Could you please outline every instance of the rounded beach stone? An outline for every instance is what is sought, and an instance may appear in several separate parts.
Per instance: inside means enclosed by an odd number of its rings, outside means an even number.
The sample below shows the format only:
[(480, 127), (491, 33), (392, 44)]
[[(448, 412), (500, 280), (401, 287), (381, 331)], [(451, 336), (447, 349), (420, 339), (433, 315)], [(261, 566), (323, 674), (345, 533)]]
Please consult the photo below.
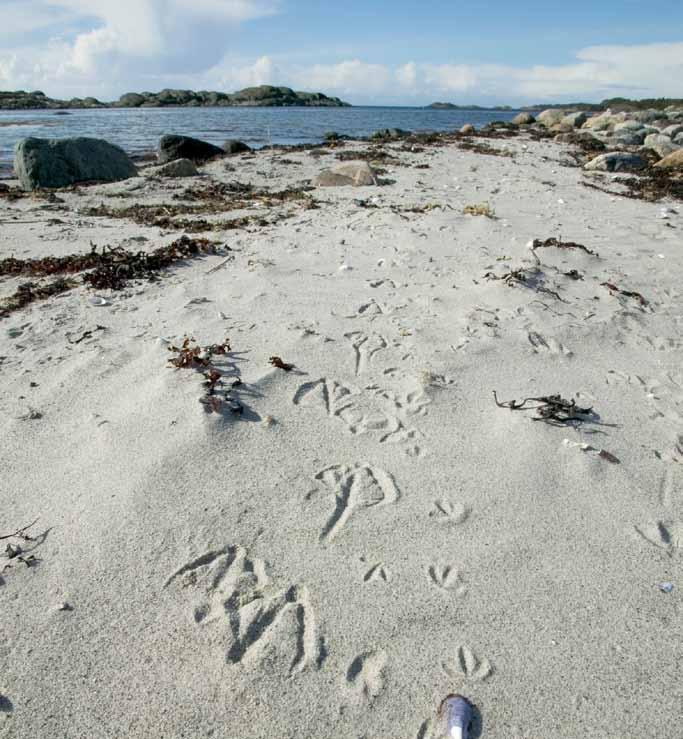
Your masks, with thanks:
[(646, 162), (643, 158), (636, 154), (621, 152), (610, 152), (608, 153), (599, 155), (585, 165), (584, 169), (591, 171), (607, 171), (611, 172), (622, 171), (631, 171), (643, 169), (647, 166)]
[(377, 184), (376, 175), (373, 169), (365, 162), (352, 162), (343, 164), (321, 171), (317, 177), (313, 179), (313, 185), (325, 187), (336, 186), (368, 186)]
[(562, 118), (561, 122), (563, 125), (567, 125), (573, 128), (578, 128), (582, 127), (587, 120), (587, 116), (584, 112), (578, 111), (580, 112), (573, 112), (566, 115)]
[(191, 177), (196, 176), (200, 173), (194, 163), (187, 159), (178, 159), (157, 167), (149, 168), (145, 173), (151, 176), (168, 177)]
[(532, 124), (537, 120), (532, 113), (526, 112), (522, 112), (517, 115), (513, 118), (511, 122), (515, 125), (528, 125)]

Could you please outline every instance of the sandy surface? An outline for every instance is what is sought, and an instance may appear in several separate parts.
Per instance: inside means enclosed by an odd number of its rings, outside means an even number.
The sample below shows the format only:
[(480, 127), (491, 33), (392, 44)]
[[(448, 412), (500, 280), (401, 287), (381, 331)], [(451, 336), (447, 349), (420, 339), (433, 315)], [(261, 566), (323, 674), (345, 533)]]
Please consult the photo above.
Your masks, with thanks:
[[(0, 585), (0, 737), (38, 737), (233, 737), (436, 738), (436, 707), (452, 691), (476, 702), (482, 738), (680, 738), (682, 717), (683, 393), (683, 209), (610, 196), (580, 186), (581, 170), (563, 166), (563, 147), (520, 139), (492, 143), (515, 157), (486, 156), (448, 147), (413, 154), (395, 150), (403, 165), (388, 165), (389, 186), (317, 189), (318, 210), (291, 203), (247, 212), (291, 215), (270, 225), (208, 234), (226, 247), (221, 253), (174, 267), (159, 282), (139, 282), (120, 292), (77, 289), (19, 311), (0, 322), (1, 536), (39, 518), (23, 548), (40, 559), (32, 566), (2, 558)], [(205, 166), (205, 180), (157, 182), (143, 178), (59, 195), (66, 202), (0, 201), (0, 256), (32, 257), (87, 252), (91, 243), (152, 249), (182, 234), (78, 213), (91, 205), (166, 202), (189, 185), (238, 180), (276, 190), (308, 180), (335, 157), (301, 154), (245, 156)], [(231, 338), (232, 353), (215, 361), (245, 412), (205, 413), (201, 373), (168, 366), (169, 346), (187, 335), (206, 346)], [(557, 393), (595, 411), (586, 423), (558, 428), (494, 404), (494, 389), (501, 401)], [(581, 243), (598, 256), (574, 249), (538, 249), (539, 268), (527, 242), (554, 237)], [(528, 286), (483, 277), (520, 267), (538, 270)], [(496, 218), (463, 215), (464, 206), (488, 201)], [(612, 293), (602, 282), (640, 293), (648, 302)], [(0, 297), (8, 296), (22, 280), (1, 278)], [(296, 366), (290, 373), (269, 365), (272, 354)], [(438, 206), (418, 214), (406, 209), (426, 204)], [(618, 458), (620, 465), (599, 456), (601, 448)], [(105, 306), (91, 305), (93, 294), (107, 298)], [(71, 344), (98, 325), (106, 328)]]

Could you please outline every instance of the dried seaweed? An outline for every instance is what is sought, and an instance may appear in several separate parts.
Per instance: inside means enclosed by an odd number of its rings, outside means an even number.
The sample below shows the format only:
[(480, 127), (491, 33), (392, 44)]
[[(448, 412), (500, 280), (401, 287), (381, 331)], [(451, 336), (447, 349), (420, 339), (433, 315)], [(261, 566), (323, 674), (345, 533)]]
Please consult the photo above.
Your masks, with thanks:
[(552, 247), (562, 249), (573, 249), (580, 250), (589, 255), (598, 256), (598, 254), (581, 244), (574, 242), (564, 242), (555, 238), (550, 238), (543, 241), (536, 239), (533, 240), (532, 251), (541, 248), (548, 248)]
[(372, 148), (365, 150), (344, 150), (336, 153), (335, 157), (341, 161), (360, 161), (375, 162), (383, 164), (399, 165), (403, 165), (402, 160), (394, 156), (390, 153), (380, 148)]
[(293, 364), (286, 363), (278, 356), (271, 356), (269, 360), (270, 364), (275, 367), (283, 370), (286, 372), (291, 372), (294, 368)]
[(487, 203), (483, 203), (479, 204), (473, 204), (465, 206), (462, 212), (467, 215), (484, 216), (491, 219), (495, 218), (495, 214), (491, 206)]
[(29, 198), (35, 200), (42, 200), (51, 203), (61, 203), (65, 202), (53, 192), (44, 190), (40, 190), (26, 191), (18, 187), (0, 184), (0, 198), (12, 202), (25, 198)]
[(0, 535), (0, 540), (5, 540), (13, 538), (18, 538), (25, 541), (32, 541), (35, 539), (25, 532), (36, 524), (39, 519), (37, 518), (29, 524), (18, 529), (10, 534)]
[(624, 197), (652, 202), (667, 198), (683, 201), (683, 177), (676, 173), (654, 167), (650, 167), (640, 172), (638, 176), (620, 178), (616, 183), (625, 186), (625, 190), (618, 191), (603, 187), (585, 178), (581, 182), (583, 186), (600, 191), (611, 196)]
[(4, 299), (0, 303), (0, 318), (4, 318), (32, 303), (33, 302), (46, 299), (50, 297), (64, 293), (76, 287), (77, 283), (72, 280), (63, 278), (59, 278), (52, 282), (42, 285), (32, 282), (28, 282), (20, 285), (14, 294)]
[[(45, 276), (59, 273), (72, 274), (91, 270), (83, 275), (82, 282), (98, 289), (122, 290), (132, 279), (154, 280), (159, 272), (179, 261), (217, 252), (217, 243), (206, 239), (192, 239), (185, 235), (166, 246), (160, 247), (151, 252), (133, 252), (121, 247), (103, 247), (100, 253), (94, 245), (88, 255), (78, 254), (57, 258), (53, 257), (31, 260), (6, 259), (0, 262), (0, 275), (24, 276)], [(29, 282), (20, 285), (16, 292), (0, 304), (0, 318), (3, 318), (37, 300), (42, 300), (77, 287), (79, 283), (63, 277), (45, 285)]]
[(186, 336), (180, 347), (170, 346), (168, 350), (177, 354), (169, 360), (169, 364), (177, 369), (192, 369), (202, 372), (205, 379), (203, 385), (205, 389), (205, 393), (200, 399), (207, 413), (220, 413), (225, 406), (233, 414), (240, 415), (244, 412), (244, 408), (238, 400), (230, 396), (230, 390), (237, 388), (242, 384), (239, 378), (233, 382), (230, 389), (220, 394), (220, 390), (223, 386), (223, 374), (213, 363), (213, 357), (218, 356), (227, 356), (231, 351), (231, 346), (228, 338), (221, 344), (215, 344), (204, 347), (194, 343), (194, 339)]
[(593, 412), (592, 407), (588, 408), (579, 407), (574, 400), (569, 401), (563, 398), (558, 394), (549, 396), (531, 397), (521, 400), (499, 401), (495, 389), (493, 395), (497, 406), (501, 408), (507, 408), (514, 411), (519, 410), (535, 410), (539, 416), (531, 419), (535, 421), (542, 421), (551, 425), (560, 426), (573, 425), (592, 420)]
[(508, 286), (513, 287), (518, 284), (528, 288), (534, 289), (535, 291), (551, 295), (561, 302), (567, 303), (557, 292), (546, 287), (541, 283), (539, 278), (542, 273), (537, 269), (517, 268), (498, 276), (492, 272), (488, 272), (484, 275), (484, 279), (504, 281)]
[(115, 290), (119, 290), (126, 286), (130, 280), (137, 279), (154, 280), (158, 272), (170, 266), (175, 262), (208, 254), (216, 254), (216, 243), (205, 239), (192, 239), (185, 235), (165, 247), (160, 247), (149, 253), (142, 251), (135, 253), (121, 247), (111, 248), (103, 247), (100, 262), (94, 270), (84, 275), (83, 281), (97, 289), (107, 288)]
[(211, 361), (214, 355), (227, 355), (231, 350), (230, 340), (226, 338), (222, 344), (216, 344), (205, 347), (193, 343), (195, 339), (185, 336), (183, 342), (179, 348), (173, 345), (168, 347), (168, 351), (176, 353), (177, 356), (173, 357), (169, 360), (169, 364), (178, 368), (185, 368), (202, 369), (211, 367)]
[[(31, 554), (27, 555), (21, 545), (16, 543), (8, 542), (5, 548), (5, 554), (9, 562), (4, 566), (0, 572), (2, 572), (11, 567), (11, 561), (15, 559), (30, 567), (37, 563), (39, 560), (35, 555)], [(36, 538), (28, 534), (27, 530), (34, 526), (38, 519), (35, 519), (33, 522), (21, 528), (10, 534), (0, 535), (0, 540), (18, 539), (24, 542), (35, 542)]]
[[(201, 219), (178, 218), (182, 215), (217, 214), (226, 210), (212, 203), (206, 203), (201, 205), (135, 205), (124, 208), (113, 208), (103, 205), (85, 210), (83, 215), (121, 219), (129, 219), (139, 225), (162, 228), (168, 230), (181, 230), (191, 233), (239, 229), (254, 224), (260, 226), (267, 226), (270, 222), (262, 216), (244, 216), (224, 221), (213, 222)], [(279, 214), (278, 220), (286, 218), (286, 214)]]
[(514, 157), (514, 152), (506, 149), (501, 149), (490, 146), (489, 144), (470, 140), (464, 140), (458, 143), (458, 148), (462, 150), (469, 151), (477, 154), (497, 156), (510, 158)]
[(93, 333), (106, 330), (106, 326), (96, 325), (95, 329), (86, 330), (77, 340), (72, 340), (67, 333), (67, 341), (71, 344), (78, 344), (87, 339), (92, 337)]
[(639, 302), (641, 306), (645, 307), (648, 305), (648, 301), (639, 292), (624, 290), (609, 282), (602, 282), (601, 286), (605, 287), (609, 290), (611, 294), (618, 294), (635, 299)]

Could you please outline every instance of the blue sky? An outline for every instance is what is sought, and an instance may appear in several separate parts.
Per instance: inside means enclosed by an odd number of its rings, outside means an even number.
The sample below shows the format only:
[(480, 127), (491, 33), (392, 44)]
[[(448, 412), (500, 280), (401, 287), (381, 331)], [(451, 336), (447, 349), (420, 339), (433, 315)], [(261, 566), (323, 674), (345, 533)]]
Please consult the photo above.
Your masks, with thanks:
[(661, 2), (652, 6), (633, 0), (575, 0), (570, 4), (533, 1), (479, 3), (439, 0), (428, 2), (349, 0), (341, 3), (307, 0), (0, 0), (0, 89), (39, 88), (54, 96), (94, 95), (110, 100), (125, 91), (174, 87), (232, 90), (251, 84), (282, 84), (339, 95), (353, 103), (425, 104), (438, 99), (462, 103), (523, 103), (545, 101), (598, 100), (611, 95), (683, 97), (683, 3)]

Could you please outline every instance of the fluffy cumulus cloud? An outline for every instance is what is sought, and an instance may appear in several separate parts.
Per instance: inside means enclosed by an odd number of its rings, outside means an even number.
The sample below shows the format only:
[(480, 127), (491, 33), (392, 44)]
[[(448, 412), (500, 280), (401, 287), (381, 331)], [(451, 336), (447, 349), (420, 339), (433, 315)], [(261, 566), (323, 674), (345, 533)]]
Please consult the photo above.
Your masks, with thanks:
[(230, 90), (258, 84), (276, 84), (337, 95), (357, 103), (424, 103), (442, 99), (460, 103), (561, 101), (619, 96), (680, 96), (679, 80), (683, 78), (683, 42), (627, 46), (597, 46), (579, 50), (568, 64), (525, 66), (455, 63), (417, 63), (407, 59), (395, 66), (354, 57), (330, 63), (303, 64), (284, 54), (269, 56), (266, 37), (252, 59), (238, 59), (225, 53), (241, 24), (277, 13), (286, 3), (282, 0), (2, 0), (0, 35), (0, 89), (43, 89), (52, 96), (93, 95), (109, 100), (127, 90), (158, 90), (164, 87)]
[(153, 86), (166, 78), (194, 75), (199, 76), (216, 65), (223, 56), (227, 38), (241, 23), (272, 14), (277, 11), (277, 0), (4, 0), (0, 30), (0, 85), (4, 87), (45, 87), (51, 94), (66, 94), (93, 89), (108, 93), (129, 86)]

